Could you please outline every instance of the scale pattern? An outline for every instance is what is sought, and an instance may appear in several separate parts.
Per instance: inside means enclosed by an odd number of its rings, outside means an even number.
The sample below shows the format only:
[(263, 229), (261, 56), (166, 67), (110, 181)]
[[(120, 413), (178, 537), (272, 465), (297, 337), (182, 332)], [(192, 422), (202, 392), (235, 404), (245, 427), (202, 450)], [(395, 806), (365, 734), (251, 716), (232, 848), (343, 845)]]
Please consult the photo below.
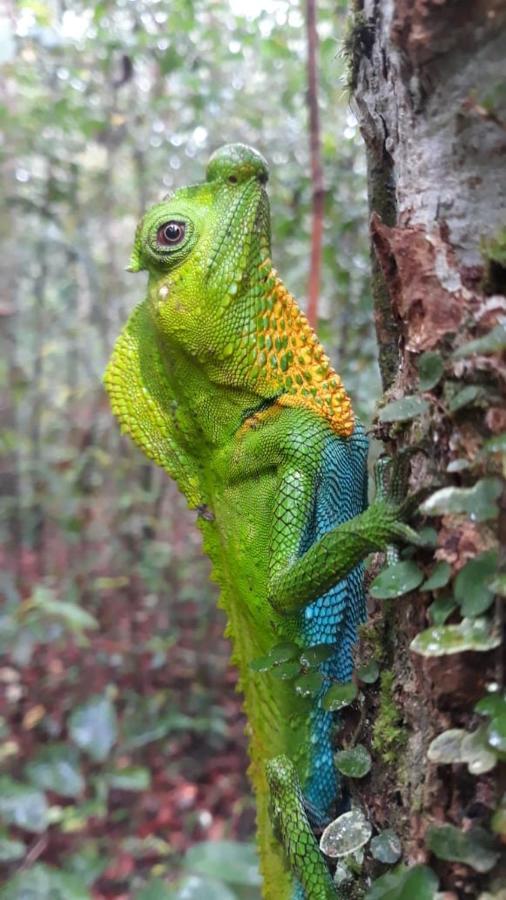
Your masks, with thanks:
[[(335, 433), (343, 437), (351, 436), (354, 428), (354, 416), (349, 398), (340, 378), (332, 367), (319, 340), (293, 297), (279, 278), (275, 270), (270, 269), (257, 319), (255, 336), (257, 347), (257, 354), (252, 366), (253, 371), (263, 371), (274, 392), (280, 394), (279, 401), (281, 405), (305, 407), (327, 420)], [(264, 267), (269, 267), (271, 260), (267, 260)]]
[[(357, 423), (353, 436), (347, 440), (331, 437), (323, 455), (320, 483), (317, 489), (314, 516), (308, 526), (300, 551), (300, 556), (324, 534), (362, 512), (366, 506), (367, 474), (366, 466), (368, 442), (361, 425)], [(351, 680), (353, 669), (353, 648), (356, 642), (358, 625), (365, 620), (365, 598), (363, 586), (363, 565), (359, 564), (341, 581), (306, 608), (303, 614), (302, 634), (305, 646), (327, 643), (335, 645), (335, 653), (322, 664), (321, 671), (326, 677), (321, 694), (327, 690), (331, 681), (345, 682)], [(323, 710), (316, 700), (311, 713), (310, 739), (313, 746), (310, 771), (304, 789), (304, 794), (313, 806), (324, 816), (332, 813), (337, 799), (338, 788), (331, 743), (334, 716)]]
[(295, 768), (287, 756), (280, 756), (266, 764), (266, 768), (272, 803), (272, 815), (293, 869), (299, 880), (299, 884), (295, 888), (293, 900), (306, 900), (307, 896), (314, 900), (336, 900), (337, 895), (330, 875), (312, 832), (304, 809), (303, 800)]

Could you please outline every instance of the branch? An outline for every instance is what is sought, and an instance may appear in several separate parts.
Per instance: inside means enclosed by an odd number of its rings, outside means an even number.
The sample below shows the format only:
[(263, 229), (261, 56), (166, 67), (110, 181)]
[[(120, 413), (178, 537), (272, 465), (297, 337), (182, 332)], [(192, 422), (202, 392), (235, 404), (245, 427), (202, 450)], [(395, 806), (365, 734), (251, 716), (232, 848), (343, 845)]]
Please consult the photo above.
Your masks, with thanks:
[(320, 286), (324, 204), (325, 194), (321, 156), (317, 66), (318, 38), (316, 24), (315, 0), (306, 0), (307, 65), (308, 88), (307, 93), (307, 100), (309, 115), (309, 130), (312, 194), (312, 219), (311, 252), (308, 292), (307, 317), (313, 328), (317, 323)]

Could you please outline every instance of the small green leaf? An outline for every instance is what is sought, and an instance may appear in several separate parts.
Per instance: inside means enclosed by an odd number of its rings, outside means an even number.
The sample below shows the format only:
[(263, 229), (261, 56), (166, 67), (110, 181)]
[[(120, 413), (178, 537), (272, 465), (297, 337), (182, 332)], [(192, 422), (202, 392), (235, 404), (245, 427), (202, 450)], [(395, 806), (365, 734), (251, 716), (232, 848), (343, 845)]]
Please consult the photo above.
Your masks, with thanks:
[(437, 626), (443, 625), (454, 610), (457, 609), (457, 605), (452, 595), (448, 595), (439, 596), (428, 608), (428, 612), (430, 616), (432, 623)]
[(497, 595), (503, 598), (506, 598), (506, 573), (500, 573), (491, 581), (489, 586), (494, 595)]
[(474, 708), (478, 713), (492, 717), (506, 714), (506, 694), (498, 690), (488, 693), (476, 703)]
[(386, 423), (400, 421), (407, 421), (417, 417), (426, 412), (429, 408), (429, 403), (422, 397), (418, 395), (410, 395), (389, 403), (380, 410), (378, 415), (379, 421)]
[(420, 510), (424, 515), (435, 516), (451, 514), (468, 514), (472, 521), (479, 522), (498, 517), (497, 500), (502, 492), (502, 482), (497, 478), (491, 477), (482, 479), (470, 488), (447, 487), (437, 491), (421, 504)]
[(334, 757), (336, 768), (344, 775), (351, 778), (362, 778), (367, 775), (371, 768), (371, 757), (367, 749), (363, 745), (359, 744), (353, 748), (336, 752)]
[(331, 712), (339, 710), (351, 704), (355, 699), (358, 693), (356, 685), (352, 682), (341, 684), (333, 684), (325, 694), (322, 700), (322, 706), (326, 711)]
[(374, 881), (372, 886), (366, 895), (366, 900), (434, 900), (439, 883), (436, 875), (428, 866), (416, 865), (408, 868), (399, 865), (394, 871), (387, 873)]
[(467, 385), (452, 396), (448, 403), (448, 408), (451, 413), (455, 412), (469, 405), (479, 398), (482, 393), (481, 388), (477, 385)]
[(324, 678), (322, 674), (318, 672), (309, 672), (309, 673), (301, 675), (294, 683), (296, 693), (304, 697), (313, 697), (317, 695), (321, 689), (324, 681)]
[(477, 616), (486, 611), (493, 601), (494, 595), (488, 585), (497, 569), (497, 552), (492, 550), (483, 553), (469, 561), (459, 572), (455, 581), (455, 597), (461, 607), (462, 614), (469, 617)]
[(492, 770), (497, 763), (497, 756), (488, 745), (487, 740), (487, 726), (481, 726), (472, 733), (468, 734), (462, 739), (461, 752), (462, 761), (467, 763), (469, 772), (474, 775), (480, 775)]
[(506, 328), (500, 324), (495, 326), (492, 330), (482, 337), (469, 341), (460, 347), (452, 354), (454, 359), (461, 359), (475, 354), (486, 355), (500, 351), (506, 347)]
[(434, 738), (428, 748), (427, 756), (430, 761), (438, 765), (462, 763), (462, 742), (468, 733), (463, 729), (450, 729), (443, 732)]
[(421, 587), (420, 590), (425, 591), (432, 591), (437, 590), (445, 586), (450, 579), (452, 572), (451, 566), (445, 561), (438, 561), (431, 574)]
[(458, 458), (451, 461), (447, 466), (446, 471), (449, 473), (458, 473), (469, 469), (471, 465), (470, 461), (464, 458)]
[(276, 664), (278, 664), (294, 660), (300, 653), (300, 648), (295, 643), (287, 642), (282, 642), (270, 648), (268, 655)]
[(255, 847), (251, 844), (225, 840), (198, 843), (189, 848), (184, 859), (184, 867), (199, 874), (213, 876), (232, 884), (242, 885), (259, 886), (261, 881)]
[(11, 824), (28, 831), (38, 833), (43, 832), (47, 825), (48, 808), (46, 798), (43, 792), (31, 786), (14, 780), (7, 776), (2, 776), (0, 780), (0, 819), (7, 824)]
[(34, 785), (44, 790), (49, 790), (66, 797), (75, 797), (83, 793), (85, 782), (79, 766), (79, 757), (76, 749), (71, 746), (61, 743), (43, 747), (33, 759), (27, 765), (25, 769), (25, 775)]
[(420, 539), (423, 543), (423, 547), (429, 547), (436, 548), (438, 539), (438, 534), (437, 530), (430, 526), (424, 526), (418, 530), (418, 534)]
[(400, 839), (396, 833), (391, 829), (387, 829), (372, 839), (371, 844), (371, 853), (374, 858), (385, 864), (394, 864), (400, 859), (402, 851)]
[(60, 620), (64, 627), (73, 632), (79, 633), (85, 630), (98, 628), (98, 621), (84, 609), (76, 604), (71, 602), (56, 599), (53, 591), (42, 585), (38, 585), (29, 601), (24, 605), (24, 609), (29, 613), (36, 610), (41, 612), (48, 617), (53, 617)]
[(487, 734), (488, 744), (496, 751), (500, 753), (506, 753), (506, 714), (503, 714), (495, 716), (487, 727)]
[(271, 670), (275, 665), (274, 660), (269, 656), (264, 656), (251, 660), (249, 663), (249, 667), (252, 671), (259, 672), (265, 672)]
[(426, 391), (431, 389), (437, 385), (441, 378), (444, 370), (444, 365), (442, 357), (439, 353), (432, 351), (427, 351), (420, 356), (417, 361), (417, 366), (419, 377), (419, 386), (422, 391)]
[[(208, 900), (238, 900), (238, 894), (230, 889), (222, 880), (208, 876), (202, 876), (195, 874), (190, 874), (178, 882), (177, 888), (171, 888), (169, 896), (172, 900)], [(135, 895), (135, 900), (166, 900), (167, 896), (159, 885), (146, 894)]]
[[(147, 884), (133, 895), (135, 900), (175, 900), (178, 895), (167, 883), (160, 878), (152, 878)], [(201, 879), (197, 879), (199, 883), (198, 887), (201, 891), (201, 895), (193, 893), (185, 887), (184, 894), (181, 891), (180, 896), (184, 896), (188, 900), (195, 900), (199, 896), (204, 896), (209, 897), (213, 900), (213, 896), (212, 891), (206, 890), (208, 886), (205, 881), (203, 885)], [(221, 900), (222, 893), (215, 895), (214, 900)], [(234, 895), (229, 894), (229, 900), (235, 899)], [(219, 885), (223, 888), (226, 890), (225, 885)]]
[(290, 680), (296, 677), (300, 672), (300, 664), (297, 662), (286, 662), (275, 666), (271, 671), (271, 674), (276, 678), (280, 680)]
[(79, 842), (79, 848), (76, 852), (65, 858), (65, 870), (81, 880), (89, 888), (102, 874), (109, 862), (107, 856), (100, 853), (99, 848), (98, 841), (90, 840), (83, 843)]
[(13, 862), (23, 857), (27, 849), (22, 841), (10, 838), (6, 832), (0, 832), (0, 863), (4, 863)]
[(431, 825), (427, 831), (426, 840), (428, 848), (440, 859), (461, 862), (470, 866), (480, 873), (488, 872), (495, 866), (499, 856), (494, 840), (488, 832), (479, 827), (473, 828), (465, 832), (448, 823), (441, 826)]
[(491, 819), (490, 825), (493, 832), (499, 835), (502, 839), (506, 838), (506, 795), (504, 795), (498, 807), (495, 811)]
[(127, 767), (104, 773), (110, 788), (128, 791), (143, 791), (149, 789), (151, 782), (151, 773), (146, 767)]
[(87, 753), (95, 762), (103, 762), (109, 754), (117, 739), (117, 722), (115, 709), (111, 701), (107, 696), (95, 695), (74, 710), (69, 719), (69, 733), (75, 744)]
[(336, 650), (336, 644), (321, 643), (304, 649), (299, 659), (301, 664), (304, 668), (313, 668), (318, 666), (332, 656)]
[(506, 432), (494, 436), (485, 441), (482, 449), (487, 453), (506, 453)]
[(91, 895), (76, 876), (41, 863), (38, 863), (30, 868), (20, 872), (11, 879), (0, 892), (0, 900), (91, 900)]
[(323, 831), (320, 841), (320, 850), (327, 856), (331, 858), (343, 857), (355, 852), (368, 842), (372, 833), (372, 826), (365, 818), (362, 812), (356, 808), (341, 815), (330, 823)]
[(379, 665), (374, 659), (367, 664), (361, 667), (357, 671), (357, 678), (364, 683), (369, 684), (375, 683), (379, 676)]
[(415, 563), (409, 560), (396, 563), (381, 571), (371, 584), (370, 591), (371, 595), (377, 599), (388, 599), (401, 596), (417, 588), (423, 580), (423, 574)]
[(456, 625), (436, 626), (428, 629), (417, 635), (410, 645), (413, 651), (428, 657), (447, 655), (458, 653), (470, 650), (480, 652), (487, 652), (499, 646), (501, 642), (500, 636), (490, 631), (489, 624), (485, 618), (479, 619), (465, 619)]

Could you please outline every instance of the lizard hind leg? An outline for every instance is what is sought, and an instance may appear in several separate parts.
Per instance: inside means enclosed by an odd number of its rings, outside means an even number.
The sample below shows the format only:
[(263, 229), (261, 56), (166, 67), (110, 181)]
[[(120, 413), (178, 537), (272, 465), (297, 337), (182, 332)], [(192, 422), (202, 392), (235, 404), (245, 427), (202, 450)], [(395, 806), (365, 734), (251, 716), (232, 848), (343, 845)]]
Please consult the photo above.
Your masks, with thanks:
[(293, 764), (286, 756), (282, 755), (269, 760), (266, 765), (266, 773), (270, 794), (270, 807), (274, 830), (282, 845), (291, 871), (297, 881), (292, 900), (337, 900), (338, 896), (325, 860), (320, 851), (309, 821), (300, 784)]

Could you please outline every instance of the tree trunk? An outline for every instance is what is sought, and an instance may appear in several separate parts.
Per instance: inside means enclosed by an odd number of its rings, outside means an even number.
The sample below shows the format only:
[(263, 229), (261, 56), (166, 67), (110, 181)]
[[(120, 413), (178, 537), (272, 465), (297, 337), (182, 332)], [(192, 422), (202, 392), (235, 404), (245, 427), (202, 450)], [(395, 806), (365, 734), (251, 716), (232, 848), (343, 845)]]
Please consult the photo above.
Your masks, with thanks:
[[(504, 404), (504, 329), (506, 272), (505, 179), (506, 121), (504, 77), (506, 11), (501, 0), (461, 3), (454, 0), (358, 0), (346, 44), (350, 61), (352, 102), (366, 146), (368, 165), (374, 302), (383, 385), (387, 393), (382, 405), (410, 396), (415, 400), (379, 412), (376, 432), (395, 459), (407, 449), (411, 460), (410, 491), (453, 489), (426, 501), (426, 517), (417, 516), (414, 526), (435, 528), (433, 550), (412, 548), (402, 555), (416, 581), (416, 567), (427, 577), (438, 563), (439, 589), (411, 591), (388, 601), (376, 600), (359, 649), (359, 665), (376, 658), (381, 674), (376, 683), (363, 689), (365, 699), (358, 740), (369, 745), (373, 759), (372, 775), (353, 785), (356, 798), (379, 832), (391, 827), (400, 836), (404, 863), (428, 863), (449, 898), (477, 897), (497, 884), (496, 848), (505, 814), (496, 812), (499, 803), (495, 749), (504, 746), (505, 707), (501, 725), (491, 712), (478, 714), (473, 707), (484, 695), (500, 709), (494, 689), (501, 677), (498, 641), (500, 608), (492, 603), (493, 567), (506, 520), (501, 503), (501, 449), (504, 454), (506, 419)], [(466, 652), (448, 652), (448, 644), (415, 652), (410, 645), (419, 633), (436, 624), (459, 626), (464, 617), (484, 617), (485, 643), (458, 636)], [(452, 748), (429, 747), (435, 737), (449, 729), (477, 730), (474, 755), (459, 733)], [(386, 868), (366, 855), (365, 874), (377, 878)], [(474, 350), (465, 343), (479, 338)], [(452, 632), (442, 631), (442, 645)]]

